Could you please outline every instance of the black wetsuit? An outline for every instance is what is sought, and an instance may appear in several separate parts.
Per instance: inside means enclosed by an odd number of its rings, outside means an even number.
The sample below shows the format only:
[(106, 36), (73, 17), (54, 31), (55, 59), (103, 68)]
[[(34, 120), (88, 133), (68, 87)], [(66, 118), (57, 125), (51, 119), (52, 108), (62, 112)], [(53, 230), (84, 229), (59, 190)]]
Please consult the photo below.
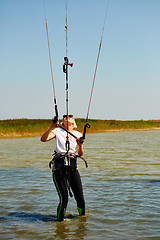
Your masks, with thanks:
[(57, 220), (59, 221), (63, 221), (65, 213), (67, 207), (68, 199), (68, 189), (71, 188), (77, 203), (77, 208), (80, 216), (83, 215), (85, 215), (85, 203), (83, 193), (82, 185), (80, 175), (77, 169), (72, 169), (64, 166), (63, 168), (55, 170), (53, 170), (53, 180), (55, 184), (59, 197), (60, 201), (57, 210)]

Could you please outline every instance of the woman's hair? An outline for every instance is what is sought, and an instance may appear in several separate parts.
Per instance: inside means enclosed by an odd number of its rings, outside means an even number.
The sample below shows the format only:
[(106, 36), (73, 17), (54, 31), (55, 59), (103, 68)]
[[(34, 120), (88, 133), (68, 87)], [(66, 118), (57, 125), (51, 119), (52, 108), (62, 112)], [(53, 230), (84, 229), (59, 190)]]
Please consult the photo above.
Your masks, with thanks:
[(74, 121), (72, 127), (74, 128), (72, 129), (77, 128), (77, 125), (75, 119), (73, 118)]

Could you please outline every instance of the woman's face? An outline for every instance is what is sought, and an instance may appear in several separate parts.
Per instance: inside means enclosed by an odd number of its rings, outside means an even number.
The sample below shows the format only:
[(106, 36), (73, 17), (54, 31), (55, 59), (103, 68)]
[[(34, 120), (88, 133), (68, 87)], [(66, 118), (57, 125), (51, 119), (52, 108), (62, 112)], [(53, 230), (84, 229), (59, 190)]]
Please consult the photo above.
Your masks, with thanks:
[(73, 126), (74, 122), (74, 120), (73, 115), (69, 114), (67, 115), (63, 115), (63, 125), (66, 126), (67, 126), (67, 122), (68, 122), (68, 126)]

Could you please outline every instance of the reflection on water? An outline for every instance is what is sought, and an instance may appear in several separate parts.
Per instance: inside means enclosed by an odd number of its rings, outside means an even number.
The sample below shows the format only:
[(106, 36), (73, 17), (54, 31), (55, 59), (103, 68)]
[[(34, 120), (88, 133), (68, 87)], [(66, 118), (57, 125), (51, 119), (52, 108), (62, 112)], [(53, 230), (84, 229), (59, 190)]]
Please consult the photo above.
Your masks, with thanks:
[(78, 160), (79, 169), (81, 174), (86, 202), (86, 216), (82, 217), (78, 217), (75, 200), (70, 198), (64, 222), (56, 222), (56, 210), (58, 202), (58, 196), (52, 181), (51, 173), (48, 164), (55, 146), (55, 142), (41, 143), (38, 138), (6, 139), (1, 139), (0, 158), (1, 191), (0, 206), (0, 239), (97, 239), (160, 239), (160, 201), (159, 197), (160, 189), (160, 131), (143, 131), (141, 132), (114, 132), (94, 134), (88, 134), (84, 145), (85, 151), (85, 157), (88, 162), (89, 167), (86, 169), (82, 160)]

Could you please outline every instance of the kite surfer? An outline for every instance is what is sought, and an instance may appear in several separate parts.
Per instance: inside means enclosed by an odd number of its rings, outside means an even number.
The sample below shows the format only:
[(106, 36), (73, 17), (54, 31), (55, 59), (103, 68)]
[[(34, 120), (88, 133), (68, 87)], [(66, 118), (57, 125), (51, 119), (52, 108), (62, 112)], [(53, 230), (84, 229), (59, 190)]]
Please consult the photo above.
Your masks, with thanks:
[[(63, 121), (62, 126), (70, 132), (76, 136), (76, 138), (67, 133), (64, 129), (58, 127), (58, 122), (56, 116), (48, 129), (44, 133), (41, 138), (41, 141), (44, 142), (49, 141), (55, 138), (56, 140), (56, 147), (54, 156), (50, 164), (50, 168), (52, 165), (52, 174), (54, 183), (59, 196), (60, 201), (57, 210), (57, 221), (63, 221), (65, 214), (67, 206), (68, 200), (68, 191), (71, 197), (73, 192), (75, 199), (77, 203), (77, 208), (80, 216), (85, 214), (85, 203), (80, 175), (77, 166), (77, 157), (83, 155), (83, 141), (82, 134), (79, 132), (73, 129), (77, 127), (73, 115), (69, 114), (63, 116)], [(77, 151), (78, 155), (75, 155)]]

